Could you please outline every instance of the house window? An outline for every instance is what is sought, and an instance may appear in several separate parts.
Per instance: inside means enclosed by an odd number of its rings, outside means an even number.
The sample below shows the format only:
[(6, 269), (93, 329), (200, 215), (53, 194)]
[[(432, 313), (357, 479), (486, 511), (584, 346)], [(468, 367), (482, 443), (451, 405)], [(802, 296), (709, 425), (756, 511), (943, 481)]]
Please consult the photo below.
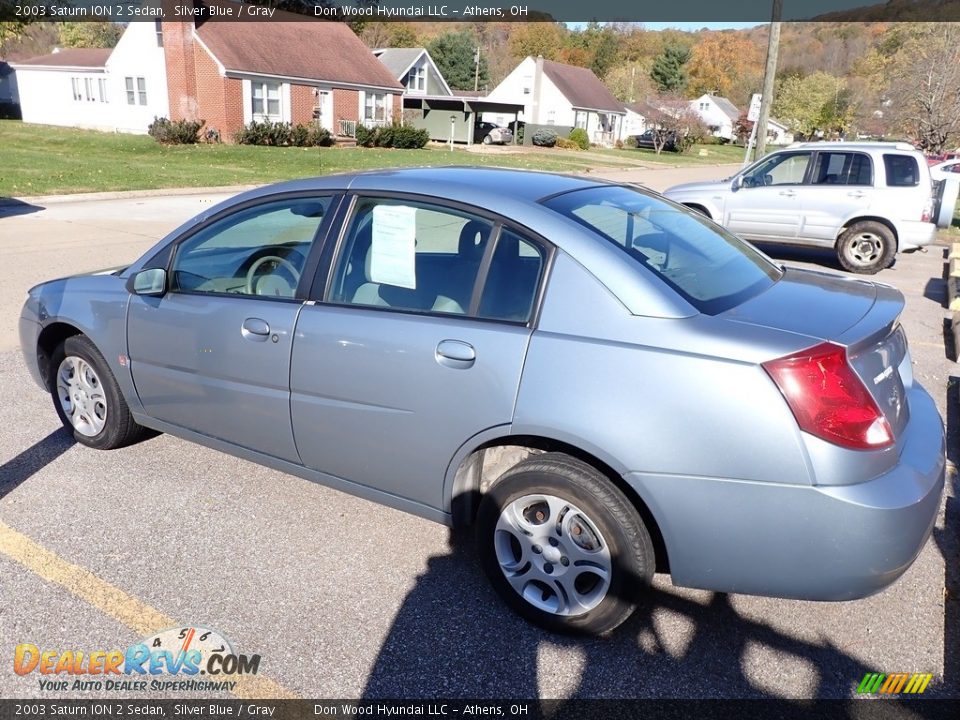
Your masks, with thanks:
[(585, 111), (577, 111), (575, 117), (575, 128), (587, 129), (588, 113)]
[(556, 123), (555, 117), (556, 113), (555, 110), (549, 110), (547, 114), (547, 125), (555, 125)]
[(279, 119), (281, 114), (280, 107), (280, 84), (273, 82), (251, 82), (251, 109), (254, 116), (266, 117), (272, 119)]
[(408, 74), (406, 86), (409, 91), (418, 92), (426, 92), (426, 68), (421, 65), (415, 65)]
[(99, 96), (100, 102), (104, 103), (108, 102), (107, 87), (107, 80), (101, 77), (98, 81)]
[(364, 104), (364, 121), (385, 122), (387, 119), (387, 95), (383, 93), (369, 93), (365, 93)]
[(71, 82), (74, 101), (78, 101), (82, 100), (80, 88), (80, 78), (71, 78)]
[(154, 20), (155, 28), (156, 43), (157, 47), (162, 48), (163, 44), (162, 21), (160, 20)]
[(139, 103), (141, 105), (147, 105), (147, 99), (145, 78), (141, 77), (125, 77), (125, 86), (128, 105), (135, 105)]
[(95, 100), (95, 97), (93, 91), (93, 79), (89, 78), (85, 78), (84, 83), (85, 97), (88, 102), (91, 102)]

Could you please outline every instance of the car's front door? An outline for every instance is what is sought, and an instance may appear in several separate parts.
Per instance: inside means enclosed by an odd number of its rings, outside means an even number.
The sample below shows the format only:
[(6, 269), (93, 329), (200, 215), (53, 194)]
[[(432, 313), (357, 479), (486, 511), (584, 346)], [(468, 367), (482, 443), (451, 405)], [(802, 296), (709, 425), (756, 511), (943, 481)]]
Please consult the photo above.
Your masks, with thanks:
[(870, 156), (862, 152), (818, 151), (806, 184), (801, 188), (799, 199), (803, 219), (799, 234), (801, 238), (817, 241), (832, 247), (849, 218), (868, 213), (875, 200), (874, 171)]
[(723, 225), (735, 233), (747, 239), (780, 241), (793, 239), (797, 237), (801, 223), (801, 194), (811, 155), (809, 151), (775, 153), (743, 174), (741, 181), (725, 198)]
[(210, 223), (177, 244), (168, 265), (169, 290), (161, 297), (131, 296), (127, 334), (132, 376), (145, 413), (158, 420), (292, 462), (299, 462), (293, 439), (289, 411), (289, 368), (294, 326), (303, 302), (303, 291), (297, 291), (313, 246), (325, 227), (331, 196), (278, 199), (246, 207)]
[(297, 325), (291, 365), (291, 410), (297, 447), (305, 466), (437, 509), (443, 509), (443, 476), (453, 455), (466, 440), (486, 429), (510, 423), (531, 330), (530, 323), (547, 258), (546, 246), (469, 211), (410, 199), (359, 197), (347, 223), (325, 292), (302, 310)]

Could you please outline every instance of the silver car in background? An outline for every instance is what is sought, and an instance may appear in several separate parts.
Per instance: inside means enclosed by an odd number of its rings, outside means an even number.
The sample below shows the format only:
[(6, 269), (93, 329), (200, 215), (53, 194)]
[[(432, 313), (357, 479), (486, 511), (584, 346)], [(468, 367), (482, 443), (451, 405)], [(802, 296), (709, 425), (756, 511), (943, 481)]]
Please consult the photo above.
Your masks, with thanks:
[(769, 154), (727, 180), (683, 184), (666, 189), (665, 196), (704, 214), (741, 237), (751, 241), (813, 246), (834, 249), (844, 270), (870, 275), (893, 264), (897, 252), (921, 248), (933, 242), (939, 227), (950, 227), (958, 192), (957, 183), (933, 183), (923, 154), (907, 143), (851, 142), (798, 143)]
[(886, 285), (782, 267), (709, 220), (649, 191), (581, 178), (493, 169), (437, 168), (333, 176), (260, 188), (218, 205), (177, 229), (124, 271), (51, 280), (30, 290), (18, 327), (29, 371), (79, 443), (110, 449), (137, 441), (149, 427), (443, 523), (475, 526), (481, 561), (493, 586), (514, 609), (545, 628), (603, 634), (625, 621), (657, 568), (681, 586), (803, 599), (849, 600), (880, 591), (907, 570), (926, 542), (937, 514), (944, 482), (944, 429), (932, 399), (912, 376), (908, 344), (899, 323), (904, 297)]

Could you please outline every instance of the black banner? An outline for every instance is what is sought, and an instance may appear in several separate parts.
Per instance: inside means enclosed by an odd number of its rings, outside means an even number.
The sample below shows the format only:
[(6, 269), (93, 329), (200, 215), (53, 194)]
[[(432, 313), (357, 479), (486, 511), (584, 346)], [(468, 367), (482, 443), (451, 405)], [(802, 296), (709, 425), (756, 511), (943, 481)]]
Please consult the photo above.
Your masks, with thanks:
[(74, 717), (99, 718), (133, 717), (196, 718), (268, 718), (275, 720), (398, 718), (418, 717), (445, 720), (452, 718), (502, 718), (510, 720), (637, 720), (645, 719), (689, 720), (693, 718), (709, 720), (807, 720), (811, 718), (854, 718), (861, 720), (954, 719), (957, 707), (956, 701), (919, 699), (908, 701), (878, 698), (858, 701), (690, 700), (542, 700), (264, 700), (114, 700), (0, 700), (0, 720), (11, 720)]
[[(165, 20), (228, 21), (277, 21), (306, 20), (349, 21), (474, 21), (525, 22), (550, 20), (568, 22), (766, 22), (771, 19), (773, 0), (736, 0), (730, 3), (711, 0), (683, 0), (676, 2), (652, 0), (500, 0), (418, 2), (414, 0), (247, 0), (242, 3), (223, 0), (48, 0), (0, 0), (0, 21), (84, 21), (107, 20), (122, 22)], [(869, 0), (782, 0), (782, 21), (960, 21), (960, 0), (891, 0), (876, 2)]]

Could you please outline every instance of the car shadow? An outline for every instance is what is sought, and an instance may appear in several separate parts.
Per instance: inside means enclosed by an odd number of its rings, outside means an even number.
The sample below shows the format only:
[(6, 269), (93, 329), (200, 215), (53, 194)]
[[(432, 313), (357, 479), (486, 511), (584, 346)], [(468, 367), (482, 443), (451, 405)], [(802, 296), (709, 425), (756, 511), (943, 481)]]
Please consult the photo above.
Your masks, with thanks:
[(0, 219), (29, 214), (41, 211), (45, 209), (43, 206), (36, 205), (14, 198), (0, 197)]
[(74, 445), (76, 441), (66, 429), (61, 428), (51, 433), (14, 457), (0, 465), (0, 500), (32, 476), (62, 455)]
[[(727, 595), (720, 593), (695, 593), (708, 598), (704, 603), (668, 589), (648, 588), (632, 618), (606, 638), (560, 636), (539, 630), (510, 612), (487, 584), (475, 559), (474, 544), (462, 531), (452, 531), (449, 554), (431, 557), (427, 568), (407, 596), (378, 655), (363, 692), (363, 699), (404, 698), (495, 698), (542, 699), (558, 694), (570, 701), (598, 698), (772, 698), (779, 697), (750, 680), (745, 669), (749, 655), (759, 648), (774, 653), (781, 660), (793, 658), (816, 670), (812, 698), (847, 698), (866, 673), (876, 671), (830, 643), (816, 644), (800, 640), (738, 612)], [(675, 620), (687, 628), (688, 639), (675, 638)]]
[(757, 247), (774, 259), (789, 262), (800, 262), (818, 264), (831, 271), (844, 272), (837, 259), (836, 254), (832, 249), (779, 245), (754, 242)]

